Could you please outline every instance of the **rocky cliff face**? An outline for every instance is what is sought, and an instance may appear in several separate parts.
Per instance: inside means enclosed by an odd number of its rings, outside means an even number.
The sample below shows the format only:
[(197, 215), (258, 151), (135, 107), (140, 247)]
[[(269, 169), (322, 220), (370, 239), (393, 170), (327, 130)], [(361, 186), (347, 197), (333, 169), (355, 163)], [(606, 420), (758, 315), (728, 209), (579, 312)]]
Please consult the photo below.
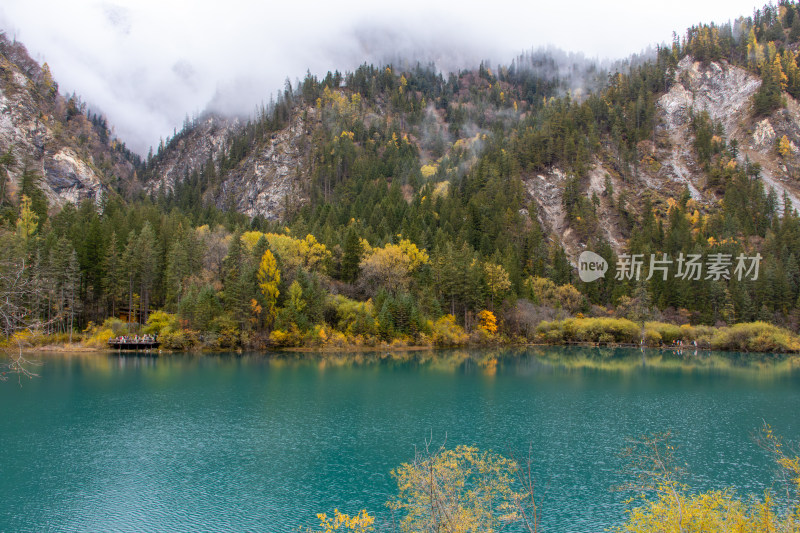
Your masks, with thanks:
[[(241, 162), (223, 183), (218, 200), (218, 206), (233, 205), (237, 210), (253, 217), (260, 216), (270, 219), (278, 219), (288, 210), (306, 201), (301, 192), (303, 183), (308, 174), (306, 127), (300, 114), (295, 114), (289, 126), (273, 135), (266, 143)], [(313, 110), (309, 110), (309, 116), (313, 116)]]
[(199, 170), (211, 160), (218, 158), (230, 136), (237, 134), (241, 129), (241, 121), (236, 118), (227, 118), (216, 115), (209, 115), (195, 121), (193, 128), (188, 128), (181, 137), (172, 140), (162, 156), (156, 164), (153, 172), (154, 176), (146, 185), (146, 189), (152, 192), (158, 191), (161, 187), (165, 190), (172, 190), (177, 182), (183, 180), (191, 171)]
[[(301, 193), (303, 182), (308, 174), (308, 150), (311, 131), (307, 127), (300, 111), (296, 110), (287, 126), (256, 142), (244, 158), (231, 169), (227, 170), (219, 186), (208, 191), (212, 203), (223, 209), (233, 209), (253, 217), (258, 216), (273, 220), (280, 219), (288, 208), (297, 206), (305, 201)], [(171, 141), (150, 172), (150, 179), (145, 186), (148, 191), (169, 190), (194, 171), (200, 172), (212, 160), (216, 165), (224, 155), (232, 138), (241, 133), (244, 126), (239, 119), (231, 119), (215, 116), (208, 116), (200, 120), (182, 136)], [(316, 111), (312, 108), (305, 111), (310, 123)]]
[[(678, 197), (686, 186), (699, 205), (709, 207), (720, 199), (719, 192), (708, 188), (704, 171), (696, 159), (693, 146), (694, 136), (691, 130), (691, 113), (707, 111), (712, 120), (722, 122), (726, 142), (736, 141), (738, 145), (738, 158), (741, 163), (747, 160), (761, 164), (761, 178), (766, 190), (773, 188), (780, 199), (785, 193), (796, 209), (800, 210), (800, 185), (798, 181), (800, 164), (800, 105), (790, 95), (784, 95), (787, 106), (766, 117), (754, 117), (751, 108), (754, 95), (761, 85), (760, 79), (745, 70), (723, 62), (704, 64), (687, 56), (679, 64), (675, 74), (675, 84), (658, 99), (659, 126), (653, 136), (655, 141), (640, 142), (640, 161), (630, 176), (623, 177), (608, 161), (614, 160), (614, 153), (605, 153), (605, 159), (597, 158), (582, 185), (587, 198), (598, 197), (597, 214), (599, 232), (619, 254), (627, 242), (617, 211), (613, 205), (615, 198), (604, 196), (607, 177), (617, 197), (620, 191), (626, 191), (629, 209), (638, 210), (645, 196), (656, 204), (668, 197)], [(570, 257), (576, 257), (585, 246), (568, 223), (563, 204), (563, 196), (566, 177), (562, 169), (554, 168), (548, 172), (522, 177), (529, 195), (537, 203), (540, 221), (554, 239), (560, 241)], [(779, 155), (776, 144), (785, 135), (789, 143), (790, 153), (784, 156)]]
[(59, 206), (67, 202), (78, 203), (83, 200), (99, 201), (102, 195), (109, 191), (109, 185), (116, 180), (131, 182), (135, 175), (134, 166), (122, 144), (111, 138), (105, 124), (99, 119), (94, 122), (87, 116), (85, 106), (75, 98), (67, 99), (58, 93), (57, 84), (53, 81), (47, 68), (40, 66), (30, 58), (23, 46), (0, 35), (0, 153), (11, 152), (14, 162), (6, 168), (10, 181), (9, 188), (12, 198), (19, 185), (23, 172), (30, 171), (42, 178), (39, 183), (52, 206)]
[(679, 63), (675, 76), (675, 82), (668, 93), (662, 96), (659, 100), (665, 126), (671, 131), (675, 131), (689, 124), (691, 109), (695, 112), (706, 110), (715, 119), (722, 121), (728, 134), (734, 132), (748, 113), (752, 97), (762, 83), (759, 79), (742, 69), (723, 63), (712, 62), (707, 65), (694, 61), (691, 56), (687, 56)]
[(688, 185), (695, 199), (708, 202), (716, 199), (702, 191), (704, 186), (703, 175), (693, 158), (691, 146), (693, 138), (690, 128), (690, 112), (707, 111), (712, 119), (723, 124), (727, 143), (738, 141), (740, 161), (749, 160), (760, 164), (762, 168), (761, 177), (767, 190), (772, 187), (781, 198), (785, 192), (795, 207), (800, 210), (800, 190), (790, 168), (796, 164), (797, 149), (790, 157), (780, 157), (777, 151), (777, 142), (785, 134), (792, 144), (800, 134), (800, 107), (790, 95), (784, 95), (788, 106), (767, 117), (753, 118), (751, 110), (753, 96), (761, 85), (761, 80), (746, 71), (723, 62), (705, 65), (687, 56), (680, 62), (675, 75), (675, 82), (669, 91), (658, 100), (664, 130), (671, 145), (668, 153), (659, 155), (667, 176)]

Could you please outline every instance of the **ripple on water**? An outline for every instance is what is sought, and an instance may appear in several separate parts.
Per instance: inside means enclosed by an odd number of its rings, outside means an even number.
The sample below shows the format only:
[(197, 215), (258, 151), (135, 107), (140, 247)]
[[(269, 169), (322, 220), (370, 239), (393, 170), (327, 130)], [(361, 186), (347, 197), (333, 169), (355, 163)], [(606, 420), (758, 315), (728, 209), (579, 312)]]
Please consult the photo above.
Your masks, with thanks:
[(85, 360), (53, 359), (42, 368), (42, 377), (21, 388), (0, 385), (0, 404), (14, 414), (0, 419), (0, 490), (7, 496), (0, 511), (0, 531), (296, 531), (299, 524), (311, 525), (316, 514), (336, 507), (350, 513), (366, 508), (386, 517), (385, 502), (394, 492), (390, 470), (413, 458), (414, 448), (429, 438), (451, 445), (473, 444), (502, 453), (525, 451), (531, 444), (542, 494), (543, 524), (550, 531), (596, 532), (621, 521), (624, 495), (608, 490), (621, 481), (619, 452), (627, 437), (651, 431), (673, 431), (681, 456), (695, 474), (692, 480), (699, 488), (741, 487), (742, 492), (759, 493), (771, 481), (766, 459), (749, 437), (765, 418), (785, 437), (799, 438), (800, 379), (796, 373), (768, 375), (721, 371), (572, 369), (523, 355), (501, 360), (495, 376), (485, 376), (476, 364), (358, 364), (325, 367), (300, 360), (271, 361), (262, 357), (165, 357), (142, 364), (93, 365)]

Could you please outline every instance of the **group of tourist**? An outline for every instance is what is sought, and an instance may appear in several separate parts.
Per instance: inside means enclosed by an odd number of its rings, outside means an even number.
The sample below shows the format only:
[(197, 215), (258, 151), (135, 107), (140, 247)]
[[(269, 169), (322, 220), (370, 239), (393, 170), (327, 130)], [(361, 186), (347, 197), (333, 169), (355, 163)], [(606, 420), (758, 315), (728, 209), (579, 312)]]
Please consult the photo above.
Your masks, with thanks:
[(111, 343), (151, 343), (156, 341), (157, 337), (155, 335), (145, 334), (141, 336), (137, 335), (132, 336), (126, 335), (115, 337), (110, 340)]
[(674, 341), (670, 344), (670, 347), (675, 348), (682, 348), (685, 346), (690, 346), (694, 348), (698, 348), (698, 344), (696, 340), (693, 340), (690, 344), (688, 341), (685, 345), (683, 341), (679, 339)]

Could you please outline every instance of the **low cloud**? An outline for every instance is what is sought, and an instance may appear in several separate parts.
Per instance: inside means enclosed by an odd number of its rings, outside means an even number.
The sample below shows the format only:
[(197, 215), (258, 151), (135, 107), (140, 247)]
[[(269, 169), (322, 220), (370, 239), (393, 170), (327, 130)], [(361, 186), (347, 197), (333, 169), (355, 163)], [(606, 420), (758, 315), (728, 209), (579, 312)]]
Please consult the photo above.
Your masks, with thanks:
[(512, 5), (480, 2), (438, 3), (415, 0), (387, 5), (357, 0), (311, 4), (284, 2), (271, 5), (234, 0), (223, 3), (203, 1), (122, 0), (59, 2), (45, 0), (6, 0), (0, 10), (0, 28), (25, 43), (36, 60), (47, 61), (63, 92), (76, 92), (93, 108), (106, 114), (117, 135), (140, 154), (181, 126), (185, 117), (210, 108), (229, 114), (251, 114), (258, 105), (283, 88), (285, 79), (300, 80), (308, 70), (320, 76), (329, 70), (350, 70), (365, 62), (378, 63), (413, 57), (447, 71), (475, 66), (482, 60), (507, 64), (523, 50), (549, 45), (595, 58), (620, 58), (640, 51), (649, 45), (671, 40), (671, 34), (699, 21), (723, 21), (753, 12), (751, 3), (738, 1), (697, 3), (681, 0), (662, 5), (627, 4), (590, 1)]

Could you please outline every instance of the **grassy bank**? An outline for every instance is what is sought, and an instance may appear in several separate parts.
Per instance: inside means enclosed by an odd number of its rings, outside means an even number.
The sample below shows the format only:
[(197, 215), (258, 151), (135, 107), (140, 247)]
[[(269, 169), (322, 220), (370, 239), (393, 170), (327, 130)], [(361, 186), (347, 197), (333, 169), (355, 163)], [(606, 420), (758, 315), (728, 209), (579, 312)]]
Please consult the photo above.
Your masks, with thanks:
[(763, 322), (742, 323), (724, 327), (680, 325), (651, 321), (641, 325), (624, 318), (569, 318), (562, 320), (540, 322), (536, 329), (536, 340), (542, 343), (559, 345), (572, 343), (615, 344), (638, 344), (643, 342), (646, 346), (653, 347), (673, 346), (679, 342), (686, 346), (725, 351), (789, 353), (800, 353), (800, 337), (789, 330)]
[(642, 325), (624, 318), (568, 318), (561, 320), (541, 321), (529, 337), (512, 337), (498, 333), (496, 328), (478, 327), (468, 333), (449, 315), (427, 324), (422, 332), (387, 339), (375, 334), (334, 329), (328, 326), (313, 326), (304, 332), (275, 330), (269, 334), (234, 335), (227, 331), (198, 332), (185, 327), (176, 316), (160, 311), (152, 314), (147, 324), (135, 331), (130, 325), (113, 317), (98, 325), (91, 324), (84, 332), (72, 334), (62, 333), (48, 335), (28, 332), (18, 334), (2, 343), (8, 347), (22, 346), (26, 351), (87, 351), (108, 349), (108, 340), (118, 336), (148, 333), (159, 336), (162, 350), (185, 351), (213, 351), (278, 349), (285, 350), (335, 352), (381, 350), (413, 350), (456, 347), (480, 347), (519, 346), (533, 343), (552, 345), (587, 344), (613, 346), (642, 344), (652, 348), (674, 347), (680, 342), (684, 347), (723, 351), (781, 353), (800, 353), (800, 337), (787, 329), (763, 322), (744, 323), (721, 327), (682, 325), (651, 321)]
[(73, 332), (72, 336), (69, 332), (53, 333), (45, 333), (34, 331), (23, 331), (15, 334), (9, 338), (0, 340), (0, 349), (5, 350), (17, 350), (21, 348), (24, 351), (29, 352), (60, 351), (64, 352), (69, 351), (73, 352), (88, 351), (93, 351), (94, 348), (84, 343), (84, 335), (79, 332)]

